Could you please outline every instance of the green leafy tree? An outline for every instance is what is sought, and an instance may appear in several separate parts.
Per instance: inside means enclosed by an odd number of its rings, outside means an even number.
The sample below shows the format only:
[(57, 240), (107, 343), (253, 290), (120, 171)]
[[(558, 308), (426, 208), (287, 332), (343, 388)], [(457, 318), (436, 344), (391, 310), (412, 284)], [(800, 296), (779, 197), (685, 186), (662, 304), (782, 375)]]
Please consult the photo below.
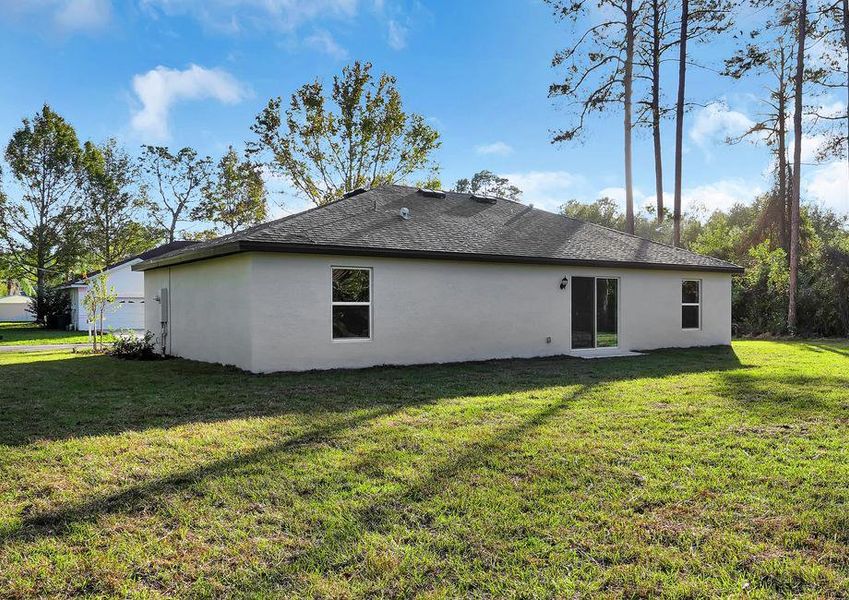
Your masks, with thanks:
[(231, 146), (219, 162), (215, 173), (210, 183), (204, 190), (204, 197), (193, 213), (194, 218), (220, 224), (225, 233), (233, 233), (245, 227), (261, 223), (267, 218), (267, 195), (260, 166), (247, 160), (241, 160), (238, 154)]
[(109, 285), (109, 277), (105, 274), (101, 274), (89, 279), (84, 280), (88, 287), (83, 299), (83, 304), (87, 314), (87, 320), (92, 330), (92, 340), (93, 350), (97, 351), (98, 347), (102, 348), (105, 328), (105, 321), (106, 313), (110, 308), (114, 308), (114, 303), (118, 298), (114, 286)]
[(483, 170), (474, 174), (471, 179), (464, 178), (457, 181), (452, 191), (463, 193), (479, 194), (519, 201), (523, 191), (510, 182), (508, 178), (499, 176), (487, 170)]
[(562, 214), (574, 218), (610, 228), (623, 230), (624, 222), (616, 201), (608, 197), (603, 197), (593, 202), (589, 203), (581, 202), (575, 199), (570, 200), (561, 207)]
[(843, 244), (826, 247), (824, 254), (826, 259), (825, 268), (832, 283), (837, 303), (836, 309), (842, 326), (842, 335), (849, 336), (849, 235)]
[(139, 184), (139, 167), (117, 144), (113, 138), (99, 146), (87, 141), (83, 152), (84, 175), (82, 207), (85, 218), (85, 248), (96, 268), (102, 268), (131, 255), (139, 253), (149, 248), (156, 240), (155, 232), (139, 220), (140, 211), (144, 208), (144, 196)]
[(146, 204), (151, 218), (168, 243), (175, 241), (180, 224), (190, 220), (195, 209), (203, 199), (203, 192), (209, 180), (212, 163), (210, 157), (200, 157), (196, 151), (186, 147), (173, 154), (167, 147), (144, 145), (140, 160), (142, 170), (147, 179), (147, 188), (154, 199), (148, 197)]
[(354, 189), (406, 181), (419, 173), (434, 170), (432, 154), (440, 145), (438, 132), (428, 124), (421, 115), (405, 112), (395, 78), (385, 73), (377, 78), (372, 76), (370, 63), (356, 62), (343, 68), (341, 75), (335, 76), (328, 96), (322, 82), (318, 80), (303, 86), (292, 95), (287, 108), (281, 98), (271, 99), (257, 117), (252, 129), (258, 138), (249, 145), (250, 154), (263, 157), (272, 171), (286, 178), (295, 189), (317, 205), (325, 204)]
[(51, 283), (61, 279), (72, 271), (80, 253), (80, 221), (78, 217), (82, 151), (74, 128), (46, 104), (33, 118), (24, 119), (21, 126), (13, 134), (6, 148), (5, 157), (20, 195), (14, 198), (0, 195), (0, 234), (3, 238), (4, 252), (13, 264), (19, 275), (35, 282), (34, 315), (37, 322), (44, 323), (47, 317), (48, 303), (47, 293)]
[(738, 332), (742, 328), (742, 332), (780, 332), (786, 329), (785, 299), (789, 289), (789, 273), (787, 257), (783, 248), (773, 246), (768, 239), (748, 250), (747, 270), (741, 281), (734, 299), (735, 310)]
[[(590, 203), (585, 203), (574, 199), (569, 201), (561, 207), (561, 213), (569, 217), (615, 229), (625, 232), (627, 225), (627, 216), (620, 210), (617, 201), (606, 196)], [(635, 234), (654, 241), (665, 242), (670, 239), (672, 226), (670, 220), (657, 220), (654, 207), (647, 207), (646, 211), (638, 210), (633, 214)], [(701, 230), (701, 223), (696, 219), (688, 216), (685, 220), (685, 238), (688, 242), (696, 238)]]

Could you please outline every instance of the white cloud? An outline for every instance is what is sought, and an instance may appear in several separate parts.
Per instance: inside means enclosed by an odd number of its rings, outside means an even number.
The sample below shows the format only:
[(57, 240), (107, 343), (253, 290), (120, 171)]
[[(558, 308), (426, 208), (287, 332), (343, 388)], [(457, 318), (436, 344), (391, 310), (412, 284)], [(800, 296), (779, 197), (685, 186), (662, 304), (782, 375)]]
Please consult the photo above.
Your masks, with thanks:
[[(598, 191), (590, 201), (606, 197), (615, 200), (620, 209), (624, 211), (625, 207), (625, 202), (626, 196), (624, 187), (607, 187)], [(638, 210), (646, 205), (654, 202), (654, 196), (650, 196), (646, 194), (636, 186), (633, 190), (633, 197), (635, 208)]]
[[(682, 211), (704, 215), (708, 215), (718, 209), (726, 210), (738, 202), (749, 203), (758, 195), (763, 193), (764, 189), (759, 183), (753, 183), (738, 179), (723, 179), (714, 182), (682, 189)], [(601, 190), (596, 194), (595, 198), (608, 197), (616, 201), (622, 211), (625, 206), (625, 191), (623, 187), (608, 187)], [(656, 194), (644, 193), (640, 188), (635, 188), (633, 193), (635, 208), (639, 210), (649, 206), (656, 206)], [(674, 195), (666, 190), (664, 194), (664, 207), (671, 211), (674, 203)]]
[(809, 174), (803, 170), (805, 182), (805, 197), (821, 205), (832, 209), (839, 213), (849, 214), (849, 166), (846, 161), (836, 161), (813, 169)]
[(400, 24), (392, 18), (388, 23), (388, 43), (390, 47), (396, 50), (400, 50), (406, 47), (406, 40), (408, 32), (408, 28)]
[(833, 118), (838, 117), (845, 116), (846, 112), (846, 105), (843, 101), (830, 96), (819, 104), (815, 112), (821, 117), (829, 117)]
[[(387, 6), (383, 0), (288, 0), (138, 0), (142, 10), (151, 18), (182, 16), (192, 18), (208, 31), (233, 35), (268, 31), (293, 35), (297, 33), (300, 27), (313, 23), (325, 26), (327, 22), (333, 20), (349, 23), (361, 13), (369, 14), (387, 27), (387, 43), (393, 49), (400, 50), (406, 47), (409, 30), (406, 17), (399, 7)], [(346, 58), (348, 53), (325, 33), (320, 32), (309, 37), (307, 44), (337, 58)], [(394, 18), (388, 18), (387, 11), (393, 14)], [(329, 38), (333, 45), (325, 44)], [(12, 0), (0, 0), (1, 4)]]
[(435, 116), (429, 116), (425, 119), (431, 126), (439, 130), (444, 130), (445, 128), (444, 124), (441, 119)]
[(496, 142), (488, 144), (479, 145), (475, 147), (476, 154), (487, 155), (507, 156), (513, 152), (513, 147), (502, 141), (496, 141)]
[(170, 110), (175, 103), (188, 100), (214, 99), (225, 104), (237, 103), (246, 96), (246, 89), (228, 72), (218, 69), (209, 69), (196, 65), (190, 65), (188, 69), (180, 70), (159, 66), (145, 73), (134, 76), (132, 86), (142, 106), (132, 116), (131, 125), (134, 130), (153, 141), (165, 140), (169, 137), (168, 120)]
[[(625, 204), (625, 198), (626, 196), (624, 187), (607, 187), (598, 191), (598, 192), (592, 200), (603, 198), (609, 198), (615, 200), (623, 208)], [(637, 194), (635, 191), (635, 204), (642, 204), (642, 194)]]
[(700, 147), (705, 150), (711, 145), (718, 143), (724, 143), (727, 138), (740, 136), (756, 124), (744, 113), (730, 109), (724, 101), (719, 101), (708, 104), (697, 112), (688, 134), (689, 138)]
[[(811, 163), (816, 161), (817, 152), (822, 144), (828, 140), (828, 136), (823, 134), (816, 135), (803, 135), (802, 140), (801, 159), (803, 163)], [(789, 150), (789, 157), (792, 158), (793, 146), (792, 140), (791, 139)]]
[(48, 21), (59, 31), (69, 33), (80, 31), (93, 31), (101, 29), (110, 23), (112, 16), (112, 7), (111, 0), (0, 0), (0, 12), (15, 18), (33, 19), (42, 28), (46, 16)]
[(359, 0), (141, 0), (141, 4), (151, 15), (187, 15), (197, 20), (208, 29), (233, 33), (238, 33), (248, 29), (273, 29), (293, 32), (301, 24), (319, 18), (348, 18), (356, 16)]
[[(689, 188), (682, 189), (682, 202), (684, 209), (690, 211), (703, 209), (709, 214), (718, 209), (727, 210), (737, 203), (750, 203), (759, 195), (765, 192), (760, 183), (747, 182), (741, 179), (723, 179), (715, 182)], [(663, 194), (666, 205), (671, 208), (673, 200), (671, 194), (667, 199), (667, 194)]]
[(310, 47), (329, 56), (338, 60), (343, 60), (348, 58), (348, 53), (346, 49), (338, 44), (333, 36), (327, 30), (319, 30), (305, 39), (305, 43)]
[(111, 5), (109, 0), (69, 0), (56, 12), (55, 19), (58, 26), (65, 31), (86, 30), (94, 30), (102, 28), (111, 21)]
[(523, 191), (522, 199), (524, 203), (533, 204), (539, 208), (555, 212), (559, 211), (560, 206), (579, 195), (579, 189), (585, 182), (582, 176), (563, 171), (529, 171), (531, 172), (510, 173), (500, 174)]

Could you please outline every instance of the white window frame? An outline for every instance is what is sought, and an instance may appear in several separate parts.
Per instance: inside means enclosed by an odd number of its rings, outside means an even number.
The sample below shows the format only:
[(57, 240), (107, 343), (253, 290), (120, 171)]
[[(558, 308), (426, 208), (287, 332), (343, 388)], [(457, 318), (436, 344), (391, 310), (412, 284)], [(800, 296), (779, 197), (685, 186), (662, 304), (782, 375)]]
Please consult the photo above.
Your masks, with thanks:
[[(373, 271), (372, 267), (341, 265), (331, 265), (330, 270), (330, 300), (331, 304), (330, 317), (330, 338), (333, 343), (346, 343), (369, 342), (373, 340), (374, 333), (373, 306)], [(333, 271), (336, 270), (358, 270), (367, 271), (369, 278), (369, 302), (348, 302), (334, 301), (333, 296)], [(369, 337), (344, 338), (335, 338), (333, 328), (333, 309), (337, 306), (368, 306), (369, 322)]]
[[(702, 329), (702, 289), (703, 287), (701, 279), (682, 279), (679, 294), (681, 294), (681, 312), (679, 316), (682, 322), (681, 327), (682, 331), (698, 331)], [(689, 306), (695, 306), (698, 310), (698, 327), (683, 327), (683, 308)], [(696, 282), (698, 285), (698, 303), (687, 303), (683, 302), (683, 290), (684, 284), (690, 282)]]

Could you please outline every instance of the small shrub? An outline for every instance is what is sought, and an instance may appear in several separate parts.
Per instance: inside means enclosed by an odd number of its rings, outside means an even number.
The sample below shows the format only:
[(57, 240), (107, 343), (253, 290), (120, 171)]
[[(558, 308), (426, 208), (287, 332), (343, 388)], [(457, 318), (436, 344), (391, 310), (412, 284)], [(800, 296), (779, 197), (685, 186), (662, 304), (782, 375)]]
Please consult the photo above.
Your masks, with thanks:
[(109, 353), (115, 357), (130, 360), (155, 360), (162, 357), (156, 353), (154, 343), (154, 334), (148, 330), (143, 337), (138, 337), (132, 334), (119, 335)]
[(66, 289), (53, 289), (45, 288), (31, 298), (30, 303), (27, 309), (37, 323), (49, 329), (65, 329), (70, 323), (70, 295)]

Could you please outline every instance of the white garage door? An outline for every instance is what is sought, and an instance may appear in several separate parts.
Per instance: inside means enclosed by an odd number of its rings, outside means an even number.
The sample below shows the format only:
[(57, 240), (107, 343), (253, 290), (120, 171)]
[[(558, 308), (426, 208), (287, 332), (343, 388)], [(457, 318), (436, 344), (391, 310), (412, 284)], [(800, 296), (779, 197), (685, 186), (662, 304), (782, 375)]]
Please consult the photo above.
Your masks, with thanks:
[(112, 307), (107, 311), (104, 325), (106, 329), (111, 329), (115, 330), (124, 329), (144, 329), (144, 297), (119, 297)]

